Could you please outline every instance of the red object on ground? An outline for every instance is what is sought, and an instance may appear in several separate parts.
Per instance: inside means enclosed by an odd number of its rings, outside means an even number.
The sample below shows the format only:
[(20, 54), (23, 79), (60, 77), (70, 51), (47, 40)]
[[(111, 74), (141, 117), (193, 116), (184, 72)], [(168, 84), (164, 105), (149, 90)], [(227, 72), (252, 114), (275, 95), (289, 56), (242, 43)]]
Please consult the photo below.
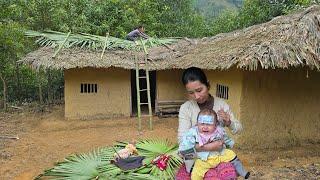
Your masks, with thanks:
[[(237, 174), (232, 164), (230, 163), (221, 163), (215, 168), (210, 169), (205, 175), (204, 180), (236, 180), (237, 178)], [(182, 165), (178, 171), (176, 175), (176, 180), (191, 180), (191, 174), (187, 173), (185, 167), (185, 165)]]
[(162, 171), (166, 169), (167, 167), (168, 160), (170, 159), (170, 156), (164, 154), (162, 155), (161, 155), (154, 159), (152, 162), (154, 164)]

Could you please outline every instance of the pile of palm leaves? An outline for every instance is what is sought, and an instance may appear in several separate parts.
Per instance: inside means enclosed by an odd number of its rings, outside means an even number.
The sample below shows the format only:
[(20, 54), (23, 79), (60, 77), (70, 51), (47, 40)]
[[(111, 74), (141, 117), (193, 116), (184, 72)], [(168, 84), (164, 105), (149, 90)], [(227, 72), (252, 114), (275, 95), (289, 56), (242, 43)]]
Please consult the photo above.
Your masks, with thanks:
[[(36, 179), (73, 179), (77, 180), (94, 179), (109, 179), (122, 180), (157, 179), (174, 179), (175, 170), (180, 166), (182, 162), (180, 158), (177, 154), (177, 144), (171, 144), (170, 142), (163, 140), (142, 140), (135, 143), (140, 156), (144, 156), (145, 158), (143, 162), (144, 166), (136, 169), (125, 171), (122, 170), (110, 162), (114, 157), (114, 152), (126, 146), (127, 142), (120, 142), (113, 147), (106, 147), (84, 154), (71, 155), (62, 162), (57, 163), (53, 168), (44, 171), (44, 173), (39, 175)], [(170, 156), (166, 170), (161, 171), (156, 165), (152, 164), (152, 160), (163, 154)]]
[(142, 43), (148, 48), (171, 44), (178, 40), (175, 38), (166, 38), (168, 39), (160, 38), (153, 38), (151, 37), (145, 40), (139, 41), (135, 41), (135, 42), (106, 35), (105, 37), (96, 35), (81, 33), (79, 34), (65, 33), (54, 31), (36, 32), (38, 31), (26, 31), (25, 34), (28, 37), (37, 37), (36, 43), (42, 46), (56, 48), (54, 47), (62, 46), (65, 48), (77, 47), (89, 49), (94, 50), (110, 50), (114, 49), (131, 50), (142, 50)]

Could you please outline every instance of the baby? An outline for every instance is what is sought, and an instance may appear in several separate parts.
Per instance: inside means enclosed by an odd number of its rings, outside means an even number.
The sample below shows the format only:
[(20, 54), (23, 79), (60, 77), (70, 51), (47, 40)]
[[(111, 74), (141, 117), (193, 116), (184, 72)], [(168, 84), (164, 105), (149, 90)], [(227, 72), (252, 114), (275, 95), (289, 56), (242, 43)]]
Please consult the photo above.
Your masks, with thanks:
[[(179, 153), (184, 157), (184, 161), (186, 165), (187, 172), (190, 172), (193, 165), (193, 169), (191, 175), (191, 179), (194, 180), (202, 179), (207, 171), (211, 168), (216, 167), (219, 163), (224, 162), (231, 162), (235, 168), (238, 174), (248, 180), (250, 173), (245, 170), (241, 162), (233, 151), (226, 148), (233, 148), (234, 142), (227, 134), (223, 127), (218, 124), (220, 124), (217, 119), (217, 115), (215, 111), (211, 109), (205, 109), (199, 112), (197, 120), (197, 125), (189, 129), (183, 136), (179, 146)], [(200, 147), (208, 143), (219, 140), (224, 142), (223, 146), (220, 150), (216, 151), (208, 151), (196, 152), (195, 149), (196, 144), (199, 144)]]

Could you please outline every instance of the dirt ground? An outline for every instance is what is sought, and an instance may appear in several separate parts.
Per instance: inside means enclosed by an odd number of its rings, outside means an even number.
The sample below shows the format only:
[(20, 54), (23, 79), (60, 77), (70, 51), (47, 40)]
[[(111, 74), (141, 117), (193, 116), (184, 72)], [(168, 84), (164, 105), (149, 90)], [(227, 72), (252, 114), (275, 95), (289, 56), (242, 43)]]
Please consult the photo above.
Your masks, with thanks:
[[(137, 132), (136, 118), (118, 119), (94, 120), (87, 121), (82, 120), (72, 121), (63, 119), (63, 106), (56, 106), (49, 111), (51, 112), (39, 113), (31, 109), (25, 110), (18, 110), (8, 113), (0, 113), (0, 135), (19, 135), (19, 140), (0, 139), (0, 179), (8, 180), (15, 179), (32, 179), (44, 170), (53, 166), (54, 162), (62, 161), (64, 157), (74, 153), (88, 152), (96, 148), (113, 144), (116, 140), (126, 140), (128, 141), (141, 138), (166, 138), (175, 143), (178, 124), (177, 118), (155, 118), (154, 127), (153, 131), (147, 130), (147, 120), (143, 126), (145, 129), (142, 134)], [(252, 173), (252, 179), (320, 179), (320, 144), (306, 144), (299, 147), (291, 147), (287, 149), (251, 149), (240, 147), (235, 149), (238, 155), (245, 165)]]

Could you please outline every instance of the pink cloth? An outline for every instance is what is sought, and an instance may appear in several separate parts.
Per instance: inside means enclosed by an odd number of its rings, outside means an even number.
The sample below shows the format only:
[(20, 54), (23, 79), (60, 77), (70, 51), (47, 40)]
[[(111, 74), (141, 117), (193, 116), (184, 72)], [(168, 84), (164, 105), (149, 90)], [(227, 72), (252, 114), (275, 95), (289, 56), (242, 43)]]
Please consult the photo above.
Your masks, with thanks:
[(218, 140), (223, 139), (225, 131), (224, 131), (222, 127), (218, 126), (217, 126), (215, 130), (212, 134), (208, 135), (201, 134), (199, 131), (198, 129), (198, 131), (199, 135), (198, 133), (199, 139), (198, 137), (199, 141), (199, 146), (203, 146), (203, 145), (213, 141), (214, 140)]
[(210, 134), (211, 135), (206, 135), (199, 133), (199, 146), (202, 146), (206, 144), (211, 141), (211, 136), (212, 138), (214, 133)]
[[(221, 163), (215, 168), (213, 168), (208, 171), (205, 175), (204, 180), (236, 180), (237, 178), (237, 174), (232, 164), (230, 163)], [(176, 175), (176, 180), (191, 180), (191, 174), (187, 173), (185, 167), (185, 165), (182, 165), (178, 171)]]

